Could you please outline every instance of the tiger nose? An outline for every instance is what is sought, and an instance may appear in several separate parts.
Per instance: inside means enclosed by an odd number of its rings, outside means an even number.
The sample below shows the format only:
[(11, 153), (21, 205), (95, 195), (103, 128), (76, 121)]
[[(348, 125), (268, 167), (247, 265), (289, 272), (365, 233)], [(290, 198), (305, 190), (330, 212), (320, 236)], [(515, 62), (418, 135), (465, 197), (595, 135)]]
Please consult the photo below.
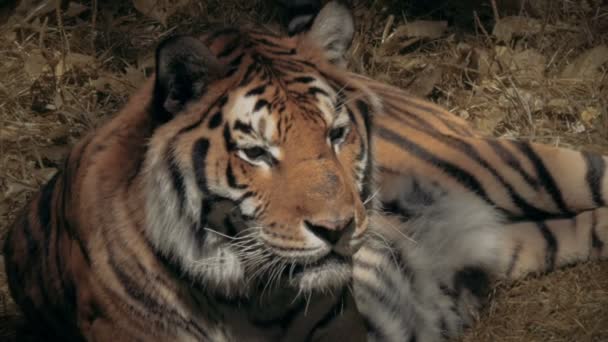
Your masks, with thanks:
[(304, 220), (304, 223), (307, 229), (312, 232), (316, 236), (332, 245), (336, 245), (341, 239), (344, 236), (348, 233), (353, 231), (355, 226), (354, 217), (336, 220), (318, 220), (312, 221), (308, 220)]

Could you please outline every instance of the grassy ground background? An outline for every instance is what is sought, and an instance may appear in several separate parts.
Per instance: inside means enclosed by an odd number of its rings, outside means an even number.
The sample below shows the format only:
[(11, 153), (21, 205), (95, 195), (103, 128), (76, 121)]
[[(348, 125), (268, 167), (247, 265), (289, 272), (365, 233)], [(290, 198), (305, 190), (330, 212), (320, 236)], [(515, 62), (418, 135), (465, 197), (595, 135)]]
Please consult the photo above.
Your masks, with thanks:
[[(556, 145), (608, 152), (608, 6), (603, 0), (515, 0), (419, 1), (378, 0), (354, 2), (354, 13), (357, 19), (357, 35), (352, 48), (351, 69), (408, 89), (412, 93), (442, 104), (486, 132), (498, 136), (529, 139)], [(160, 38), (176, 32), (200, 32), (215, 25), (260, 22), (275, 29), (279, 13), (275, 2), (224, 0), (198, 1), (133, 0), (133, 4), (126, 1), (64, 1), (60, 9), (50, 0), (23, 0), (15, 10), (0, 9), (0, 191), (0, 241), (16, 212), (33, 192), (56, 171), (69, 147), (85, 132), (98, 125), (119, 108), (150, 71), (154, 45)], [(525, 280), (511, 285), (498, 284), (477, 324), (462, 341), (608, 341), (608, 262), (581, 265), (543, 277)], [(0, 339), (12, 339), (19, 315), (7, 292), (4, 273), (0, 269)]]

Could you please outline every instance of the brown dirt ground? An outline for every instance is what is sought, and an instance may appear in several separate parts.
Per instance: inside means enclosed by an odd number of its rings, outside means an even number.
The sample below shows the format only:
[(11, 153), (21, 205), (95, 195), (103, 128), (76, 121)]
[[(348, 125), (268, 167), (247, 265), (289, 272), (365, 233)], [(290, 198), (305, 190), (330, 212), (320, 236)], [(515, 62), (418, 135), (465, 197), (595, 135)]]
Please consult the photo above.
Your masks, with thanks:
[[(403, 87), (416, 94), (440, 103), (486, 132), (498, 136), (529, 139), (547, 143), (608, 153), (608, 51), (608, 5), (602, 0), (558, 0), (498, 1), (494, 11), (490, 1), (415, 1), (377, 0), (356, 2), (357, 36), (352, 48), (351, 68), (358, 71)], [(164, 25), (134, 9), (129, 2), (85, 0), (73, 3), (58, 10), (44, 0), (24, 0), (12, 18), (0, 9), (0, 20), (6, 21), (0, 29), (0, 237), (4, 235), (16, 212), (36, 189), (55, 172), (67, 150), (81, 135), (114, 113), (149, 72), (154, 45), (160, 38), (175, 32), (199, 32), (213, 25), (256, 22), (275, 23), (279, 13), (272, 2), (224, 0), (195, 1), (169, 18)], [(608, 262), (585, 264), (511, 284), (498, 284), (478, 322), (462, 341), (608, 341)], [(7, 292), (4, 273), (0, 271), (0, 339), (12, 339), (19, 315)], [(154, 0), (136, 0), (144, 5), (159, 2)], [(502, 19), (497, 30), (493, 31), (497, 16)], [(448, 24), (445, 31), (437, 22), (443, 20)], [(417, 20), (429, 20), (434, 22), (411, 24)], [(162, 19), (166, 13), (158, 12), (155, 16)]]

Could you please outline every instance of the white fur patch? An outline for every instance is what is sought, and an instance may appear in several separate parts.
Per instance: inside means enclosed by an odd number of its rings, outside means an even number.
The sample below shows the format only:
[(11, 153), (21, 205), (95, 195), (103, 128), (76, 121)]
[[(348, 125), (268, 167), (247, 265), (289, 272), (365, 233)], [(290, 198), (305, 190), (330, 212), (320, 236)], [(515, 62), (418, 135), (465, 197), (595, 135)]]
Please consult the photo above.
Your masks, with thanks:
[(359, 309), (376, 330), (369, 336), (371, 340), (402, 341), (415, 336), (417, 340), (432, 341), (442, 340), (444, 336), (456, 336), (471, 319), (470, 310), (477, 308), (479, 300), (465, 290), (455, 298), (445, 293), (452, 286), (457, 273), (468, 267), (475, 267), (495, 274), (507, 266), (499, 251), (501, 244), (501, 219), (493, 208), (472, 194), (461, 193), (457, 195), (446, 195), (436, 198), (433, 204), (421, 209), (410, 221), (402, 222), (394, 218), (378, 215), (372, 218), (370, 228), (374, 233), (371, 240), (355, 255), (354, 283), (355, 295)]

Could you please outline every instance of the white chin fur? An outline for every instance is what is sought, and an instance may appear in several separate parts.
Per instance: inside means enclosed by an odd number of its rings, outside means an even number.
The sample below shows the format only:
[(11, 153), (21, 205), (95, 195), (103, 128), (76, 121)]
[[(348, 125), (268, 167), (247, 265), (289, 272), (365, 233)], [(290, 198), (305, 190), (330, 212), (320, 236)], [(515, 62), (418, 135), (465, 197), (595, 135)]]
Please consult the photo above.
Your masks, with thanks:
[(352, 275), (352, 264), (332, 261), (331, 261), (326, 264), (306, 270), (290, 279), (290, 285), (294, 286), (302, 293), (307, 293), (320, 291), (323, 292), (336, 290), (345, 286), (350, 282)]

